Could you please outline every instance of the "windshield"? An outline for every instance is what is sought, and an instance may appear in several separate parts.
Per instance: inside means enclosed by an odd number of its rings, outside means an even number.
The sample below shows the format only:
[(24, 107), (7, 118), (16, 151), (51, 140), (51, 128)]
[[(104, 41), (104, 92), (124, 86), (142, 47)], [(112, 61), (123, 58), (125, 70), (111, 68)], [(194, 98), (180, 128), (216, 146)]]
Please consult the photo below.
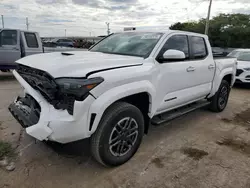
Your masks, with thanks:
[(128, 32), (126, 33), (120, 33), (114, 34), (110, 36), (103, 40), (92, 48), (91, 47), (90, 51), (107, 53), (123, 55), (127, 55), (143, 57), (147, 57), (151, 52), (163, 34), (161, 33), (139, 32), (141, 33), (135, 32)]
[(233, 51), (227, 55), (229, 56), (227, 57), (232, 57), (237, 58), (239, 56), (240, 52), (240, 51), (235, 50)]
[(238, 58), (239, 61), (250, 61), (250, 52), (244, 52), (240, 53), (240, 54)]

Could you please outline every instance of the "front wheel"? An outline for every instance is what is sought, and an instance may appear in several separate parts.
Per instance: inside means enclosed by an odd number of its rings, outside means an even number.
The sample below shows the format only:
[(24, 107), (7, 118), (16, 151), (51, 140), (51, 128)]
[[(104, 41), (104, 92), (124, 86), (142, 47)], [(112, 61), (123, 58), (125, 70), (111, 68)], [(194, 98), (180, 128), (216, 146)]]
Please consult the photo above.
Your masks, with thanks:
[(225, 80), (222, 80), (221, 84), (218, 91), (216, 93), (210, 100), (211, 100), (210, 109), (211, 111), (216, 112), (222, 112), (226, 107), (228, 102), (230, 91), (230, 87), (229, 83)]
[(91, 148), (92, 154), (97, 161), (106, 166), (117, 166), (122, 164), (128, 161), (135, 154), (141, 143), (144, 133), (144, 119), (142, 114), (140, 110), (136, 107), (128, 103), (122, 102), (117, 102), (107, 109), (103, 116), (96, 132), (92, 135), (91, 140)]

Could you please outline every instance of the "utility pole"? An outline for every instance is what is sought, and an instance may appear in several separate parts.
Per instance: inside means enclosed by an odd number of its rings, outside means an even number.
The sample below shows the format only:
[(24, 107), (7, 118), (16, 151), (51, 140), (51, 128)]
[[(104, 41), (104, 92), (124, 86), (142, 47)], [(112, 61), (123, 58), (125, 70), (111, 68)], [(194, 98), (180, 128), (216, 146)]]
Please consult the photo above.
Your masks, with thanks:
[(106, 22), (107, 28), (107, 35), (111, 34), (110, 33), (110, 26), (109, 28), (110, 23)]
[(66, 34), (67, 30), (65, 28), (65, 36), (66, 38)]
[(208, 11), (206, 22), (205, 33), (207, 35), (208, 35), (209, 27), (210, 16), (211, 12), (212, 0), (210, 0)]
[(4, 17), (5, 16), (1, 15), (2, 21), (2, 26), (4, 29)]
[(26, 22), (27, 30), (29, 30), (29, 24), (28, 17), (26, 17)]

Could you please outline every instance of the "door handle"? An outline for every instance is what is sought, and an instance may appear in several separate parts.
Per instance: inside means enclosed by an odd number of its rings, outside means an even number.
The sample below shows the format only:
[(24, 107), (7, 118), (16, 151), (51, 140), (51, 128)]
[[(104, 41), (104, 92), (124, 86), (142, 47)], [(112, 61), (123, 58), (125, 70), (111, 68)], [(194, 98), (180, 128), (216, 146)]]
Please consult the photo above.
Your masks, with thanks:
[(16, 47), (11, 48), (14, 50), (18, 50), (16, 51), (20, 50)]
[(186, 72), (191, 72), (195, 71), (195, 68), (191, 66), (186, 69), (188, 71)]
[(216, 67), (212, 64), (211, 63), (208, 67), (208, 69), (214, 69)]

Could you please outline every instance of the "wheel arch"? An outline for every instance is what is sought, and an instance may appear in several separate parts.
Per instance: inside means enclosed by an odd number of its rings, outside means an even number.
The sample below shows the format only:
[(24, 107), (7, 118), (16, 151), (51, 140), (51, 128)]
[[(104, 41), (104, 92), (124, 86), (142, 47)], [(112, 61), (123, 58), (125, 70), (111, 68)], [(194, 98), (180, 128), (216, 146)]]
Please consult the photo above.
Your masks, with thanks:
[(229, 84), (231, 86), (232, 86), (233, 80), (233, 74), (229, 74), (225, 75), (222, 79), (222, 80), (226, 80)]
[[(144, 117), (145, 125), (145, 133), (147, 133), (149, 125), (149, 114), (151, 113), (152, 105), (152, 101), (155, 95), (155, 90), (153, 86), (147, 81), (143, 81), (139, 83), (128, 84), (130, 85), (121, 86), (112, 89), (106, 92), (96, 99), (90, 108), (89, 113), (88, 119), (89, 133), (90, 136), (95, 132), (102, 117), (106, 110), (113, 104), (120, 101), (127, 102), (135, 106), (140, 109)], [(95, 117), (93, 121), (93, 113)], [(146, 103), (142, 102), (143, 101), (145, 101), (146, 99)]]
[(226, 68), (221, 71), (217, 69), (215, 75), (212, 86), (212, 89), (210, 95), (207, 97), (210, 98), (215, 95), (219, 88), (222, 81), (223, 80), (225, 80), (229, 82), (230, 87), (232, 87), (235, 81), (235, 76), (233, 68)]
[(144, 133), (147, 134), (148, 132), (149, 124), (150, 120), (149, 115), (151, 106), (150, 106), (152, 102), (152, 99), (149, 93), (145, 92), (140, 92), (142, 93), (139, 93), (125, 97), (115, 102), (121, 101), (124, 102), (126, 102), (135, 106), (140, 110), (143, 115), (144, 119)]

